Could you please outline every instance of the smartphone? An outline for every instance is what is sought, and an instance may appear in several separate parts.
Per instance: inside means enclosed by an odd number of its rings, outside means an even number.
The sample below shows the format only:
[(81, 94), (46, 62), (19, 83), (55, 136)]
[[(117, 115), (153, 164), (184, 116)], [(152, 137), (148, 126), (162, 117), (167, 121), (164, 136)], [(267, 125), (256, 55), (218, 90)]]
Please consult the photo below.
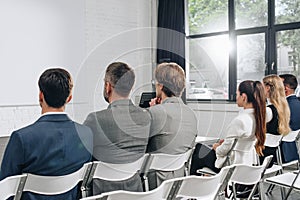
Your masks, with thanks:
[(152, 99), (156, 97), (156, 92), (143, 92), (141, 95), (141, 100), (140, 98), (139, 106), (143, 108), (148, 108), (150, 106), (149, 103), (151, 100)]

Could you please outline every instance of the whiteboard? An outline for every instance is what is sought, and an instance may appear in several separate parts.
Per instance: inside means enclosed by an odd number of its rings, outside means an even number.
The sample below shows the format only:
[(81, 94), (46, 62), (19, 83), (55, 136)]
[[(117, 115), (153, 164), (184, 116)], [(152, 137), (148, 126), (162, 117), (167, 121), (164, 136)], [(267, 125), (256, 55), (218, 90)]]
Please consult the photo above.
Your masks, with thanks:
[(72, 74), (73, 78), (76, 78), (76, 74), (85, 56), (85, 5), (84, 0), (9, 0), (0, 0), (0, 24), (1, 28), (0, 35), (0, 90), (1, 96), (0, 101), (0, 105), (25, 105), (38, 104), (38, 90), (37, 81), (42, 72), (47, 68), (60, 66), (66, 69)]

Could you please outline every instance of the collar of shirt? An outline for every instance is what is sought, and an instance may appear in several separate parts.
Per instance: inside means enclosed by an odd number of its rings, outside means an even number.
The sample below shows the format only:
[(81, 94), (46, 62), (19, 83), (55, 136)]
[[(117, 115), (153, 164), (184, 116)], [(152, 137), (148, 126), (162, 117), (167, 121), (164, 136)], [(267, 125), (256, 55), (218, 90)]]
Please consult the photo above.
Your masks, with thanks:
[(121, 100), (116, 100), (114, 101), (110, 104), (109, 104), (108, 108), (115, 107), (115, 106), (124, 105), (128, 106), (133, 104), (131, 100), (129, 99), (119, 99)]
[(241, 112), (246, 113), (254, 113), (254, 108), (245, 108), (247, 109), (242, 109)]
[(162, 104), (167, 103), (183, 103), (182, 99), (179, 97), (169, 97), (165, 99), (162, 103)]
[(43, 114), (40, 116), (50, 115), (59, 114), (63, 114), (67, 115), (67, 113), (65, 112), (47, 112)]
[(291, 94), (287, 96), (285, 97), (287, 98), (293, 96), (297, 96), (295, 94)]
[(267, 98), (267, 105), (271, 105), (273, 103), (271, 103), (269, 98)]

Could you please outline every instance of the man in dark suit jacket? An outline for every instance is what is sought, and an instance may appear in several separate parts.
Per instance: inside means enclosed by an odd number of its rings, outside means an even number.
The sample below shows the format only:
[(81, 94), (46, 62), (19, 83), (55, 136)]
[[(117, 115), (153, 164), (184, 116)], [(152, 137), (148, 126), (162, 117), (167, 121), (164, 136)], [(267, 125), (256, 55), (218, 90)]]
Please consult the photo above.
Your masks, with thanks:
[[(295, 96), (295, 91), (298, 85), (298, 83), (297, 79), (294, 75), (290, 74), (281, 74), (283, 75), (279, 75), (283, 81), (285, 88), (285, 92), (290, 109), (290, 114), (291, 112), (290, 119), (290, 127), (293, 131), (298, 130), (300, 129), (300, 103), (299, 99)], [(281, 146), (283, 162), (288, 162), (290, 161), (299, 159), (299, 157), (296, 146), (295, 142), (282, 142)]]
[[(13, 132), (6, 148), (1, 166), (0, 179), (3, 179), (9, 176), (25, 173), (29, 173), (48, 176), (58, 176), (73, 173), (82, 167), (84, 163), (91, 161), (92, 156), (90, 152), (92, 148), (93, 138), (91, 130), (87, 127), (76, 123), (71, 120), (64, 111), (65, 109), (65, 104), (71, 100), (72, 80), (70, 75), (66, 70), (58, 68), (53, 68), (45, 71), (40, 77), (38, 82), (40, 90), (39, 97), (39, 101), (42, 111), (42, 116), (34, 123), (26, 127)], [(29, 192), (24, 192), (22, 196), (22, 200), (46, 200), (56, 199), (71, 200), (78, 199), (78, 189), (77, 187), (61, 195), (51, 196), (34, 194)]]
[[(120, 62), (116, 62), (109, 65), (106, 70), (104, 81), (105, 82), (103, 95), (105, 99), (109, 104), (108, 108), (97, 112), (90, 113), (84, 123), (91, 128), (94, 134), (94, 146), (93, 155), (95, 160), (99, 160), (103, 162), (116, 164), (129, 163), (137, 160), (142, 157), (145, 153), (149, 135), (150, 127), (150, 115), (145, 109), (135, 106), (129, 98), (129, 95), (133, 86), (135, 79), (134, 71), (127, 64)], [(93, 195), (105, 192), (116, 190), (142, 191), (142, 186), (141, 179), (137, 173), (135, 176), (124, 181), (108, 181), (97, 179), (93, 181)]]

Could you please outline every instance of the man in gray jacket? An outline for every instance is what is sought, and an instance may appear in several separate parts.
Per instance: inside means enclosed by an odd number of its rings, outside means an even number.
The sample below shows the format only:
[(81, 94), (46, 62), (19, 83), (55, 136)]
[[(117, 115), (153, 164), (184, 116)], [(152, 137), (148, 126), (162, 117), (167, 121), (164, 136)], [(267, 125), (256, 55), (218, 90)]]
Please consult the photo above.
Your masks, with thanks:
[[(129, 98), (129, 96), (135, 80), (135, 75), (133, 69), (128, 66), (126, 63), (116, 62), (109, 65), (106, 70), (104, 81), (105, 82), (103, 94), (105, 99), (109, 104), (108, 108), (97, 112), (90, 113), (84, 123), (91, 128), (94, 134), (94, 144), (93, 155), (95, 160), (99, 160), (104, 162), (117, 164), (120, 163), (129, 163), (137, 160), (142, 157), (145, 153), (149, 135), (150, 125), (150, 115), (145, 109), (135, 106)], [(141, 180), (138, 174), (135, 176), (125, 181), (114, 182), (97, 179), (98, 180), (93, 181), (93, 195), (105, 192), (117, 190), (142, 191), (142, 185)]]
[[(193, 148), (196, 136), (197, 136), (197, 119), (193, 111), (188, 106), (184, 104), (181, 98), (180, 98), (185, 87), (185, 74), (182, 68), (177, 63), (163, 63), (158, 65), (155, 71), (156, 87), (156, 95), (157, 97), (150, 102), (151, 125), (150, 132), (150, 137), (147, 149), (147, 152), (171, 154), (181, 154)], [(184, 169), (169, 173), (157, 172), (150, 174), (149, 181), (150, 190), (160, 185), (162, 181), (172, 178), (179, 177), (184, 175)]]

